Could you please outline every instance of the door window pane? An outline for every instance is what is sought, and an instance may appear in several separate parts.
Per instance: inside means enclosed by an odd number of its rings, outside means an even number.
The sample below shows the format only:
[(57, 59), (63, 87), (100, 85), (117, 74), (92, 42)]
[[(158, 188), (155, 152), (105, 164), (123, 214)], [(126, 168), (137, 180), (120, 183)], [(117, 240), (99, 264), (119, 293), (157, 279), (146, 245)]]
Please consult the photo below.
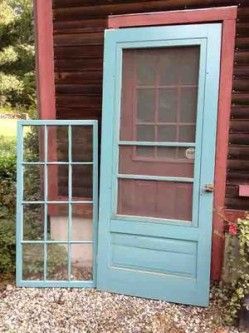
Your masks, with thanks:
[[(197, 109), (197, 102), (199, 63), (199, 54), (200, 50), (198, 46), (183, 46), (181, 47), (169, 47), (161, 48), (125, 50), (123, 54), (123, 63), (121, 117), (120, 136), (121, 140), (129, 141), (174, 141), (178, 142), (190, 140), (192, 142), (195, 136), (192, 133), (195, 129)], [(192, 124), (191, 134), (182, 133), (180, 126)], [(167, 130), (161, 126), (168, 126)], [(146, 125), (151, 127), (140, 127)]]
[(160, 89), (159, 92), (159, 101), (158, 120), (161, 122), (176, 122), (177, 120), (177, 93), (176, 89), (172, 88), (174, 89)]
[(194, 124), (196, 120), (197, 97), (197, 90), (194, 88), (184, 88), (186, 89), (182, 89), (181, 108), (180, 117), (180, 121), (183, 123), (192, 123)]
[(188, 126), (180, 126), (179, 131), (179, 141), (186, 142), (194, 142), (195, 140), (195, 126), (190, 125)]
[(177, 220), (192, 221), (192, 202), (195, 155), (195, 145), (170, 147), (169, 142), (184, 142), (195, 143), (196, 121), (198, 98), (199, 62), (200, 46), (182, 46), (180, 47), (169, 47), (145, 49), (132, 49), (123, 51), (123, 64), (120, 133), (120, 139), (126, 141), (147, 141), (164, 143), (164, 146), (157, 145), (139, 146), (129, 146), (119, 145), (119, 174), (124, 175), (139, 175), (161, 177), (183, 177), (190, 178), (188, 182), (161, 180), (157, 181), (149, 180), (125, 179), (121, 176), (118, 181), (118, 214), (160, 218)]
[(137, 118), (138, 122), (142, 121), (143, 122), (152, 122), (154, 121), (154, 117), (155, 111), (154, 113), (155, 105), (155, 90), (153, 89), (138, 89), (137, 96)]
[(156, 77), (156, 67), (157, 57), (153, 50), (140, 50), (137, 52), (136, 59), (136, 65), (137, 80), (139, 85), (152, 85), (155, 83)]
[(120, 179), (118, 183), (118, 214), (123, 215), (127, 215), (149, 217), (178, 220), (191, 221), (192, 219), (192, 206), (193, 184), (191, 183), (169, 182), (145, 180), (130, 180)]
[(158, 176), (183, 177), (188, 177), (192, 178), (194, 174), (194, 149), (190, 147), (154, 147), (124, 146), (120, 147), (119, 168), (119, 174), (145, 175)]
[(137, 141), (155, 141), (155, 127), (150, 125), (141, 125), (137, 126)]
[(179, 75), (181, 83), (187, 85), (197, 85), (198, 83), (199, 69), (199, 56), (200, 50), (198, 46), (193, 46), (191, 47), (186, 47), (178, 48), (179, 66)]
[(180, 62), (179, 51), (180, 53), (183, 48), (183, 47), (178, 48), (173, 47), (169, 48), (159, 49), (157, 50), (158, 54), (158, 65), (159, 77), (159, 81), (161, 85), (176, 85), (178, 82), (179, 78), (179, 74), (180, 68), (179, 69)]
[(157, 138), (159, 142), (164, 141), (177, 141), (177, 130), (176, 126), (172, 125), (161, 125), (157, 127)]

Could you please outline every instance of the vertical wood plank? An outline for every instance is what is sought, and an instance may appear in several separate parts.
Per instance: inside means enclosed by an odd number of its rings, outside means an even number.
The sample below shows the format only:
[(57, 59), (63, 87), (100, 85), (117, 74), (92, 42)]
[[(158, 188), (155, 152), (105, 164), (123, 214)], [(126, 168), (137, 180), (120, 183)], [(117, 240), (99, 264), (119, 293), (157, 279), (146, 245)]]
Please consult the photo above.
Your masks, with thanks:
[(53, 29), (52, 0), (35, 0), (34, 3), (35, 27), (36, 41), (36, 68), (37, 76), (36, 74), (37, 84), (37, 93), (39, 114), (41, 119), (56, 119), (55, 92), (54, 63)]

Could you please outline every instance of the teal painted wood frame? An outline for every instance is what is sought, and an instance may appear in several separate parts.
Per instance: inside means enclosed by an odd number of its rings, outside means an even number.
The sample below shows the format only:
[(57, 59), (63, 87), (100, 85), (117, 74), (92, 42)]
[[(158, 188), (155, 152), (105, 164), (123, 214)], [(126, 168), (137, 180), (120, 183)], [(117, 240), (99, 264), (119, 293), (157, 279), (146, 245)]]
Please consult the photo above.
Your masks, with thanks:
[[(164, 299), (170, 301), (207, 306), (209, 297), (209, 288), (213, 199), (213, 194), (204, 192), (204, 185), (214, 182), (214, 171), (216, 132), (220, 58), (221, 32), (221, 24), (194, 24), (196, 25), (141, 28), (134, 28), (105, 31), (104, 76), (103, 110), (100, 191), (99, 226), (98, 261), (97, 287), (101, 289), (144, 297)], [(120, 106), (122, 71), (122, 53), (124, 49), (178, 46), (200, 45), (200, 65), (197, 124), (198, 129), (196, 139), (196, 158), (194, 182), (193, 222), (187, 225), (179, 221), (174, 221), (158, 219), (148, 219), (141, 217), (116, 216), (117, 198), (118, 156)], [(115, 266), (112, 259), (112, 237), (118, 234), (128, 236), (133, 235), (149, 237), (166, 238), (197, 242), (196, 278), (187, 278), (168, 274), (166, 280), (159, 274), (142, 273), (132, 267), (132, 254), (130, 268), (123, 268)], [(167, 142), (162, 144), (167, 147)], [(132, 142), (139, 146), (138, 142)], [(171, 222), (177, 222), (174, 226)]]
[[(20, 120), (17, 126), (17, 195), (16, 218), (16, 282), (18, 286), (25, 287), (96, 287), (96, 267), (97, 245), (98, 206), (98, 122), (94, 120)], [(87, 281), (82, 281), (64, 280), (62, 281), (48, 280), (46, 275), (47, 267), (47, 244), (93, 244), (93, 280)], [(93, 241), (71, 241), (72, 211), (72, 203), (91, 203), (93, 206)], [(23, 240), (23, 204), (27, 203), (32, 204), (44, 204), (44, 241), (27, 241)], [(68, 222), (68, 237), (67, 241), (52, 241), (47, 239), (47, 223), (48, 203), (59, 204), (65, 203), (69, 205)], [(22, 247), (23, 244), (44, 244), (44, 280), (23, 280), (22, 275), (23, 268)], [(73, 201), (72, 196), (72, 164), (88, 165), (93, 164), (93, 200)], [(48, 201), (48, 182), (47, 165), (64, 164), (69, 166), (68, 186), (69, 190), (68, 200), (62, 201)], [(93, 133), (93, 158), (92, 162), (72, 162), (72, 126), (91, 126)], [(23, 178), (23, 169), (25, 165), (44, 165), (44, 201), (27, 201), (23, 200), (23, 193), (24, 189)], [(67, 162), (48, 162), (47, 158), (48, 154), (48, 135), (47, 128), (50, 126), (68, 126), (68, 139), (69, 157)], [(44, 161), (40, 162), (24, 162), (23, 157), (24, 140), (23, 139), (23, 130), (24, 126), (33, 126), (44, 127)], [(68, 246), (69, 251), (68, 256), (68, 275), (70, 278), (71, 263), (70, 250), (71, 246)]]
[[(113, 194), (112, 198), (113, 206), (113, 215), (117, 210), (117, 178), (122, 178), (145, 179), (182, 182), (193, 182), (193, 179), (189, 178), (173, 177), (144, 176), (127, 175), (122, 177), (118, 174), (119, 162), (119, 145), (118, 145), (120, 129), (121, 91), (122, 69), (122, 55), (123, 49), (138, 48), (161, 47), (188, 46), (200, 46), (200, 65), (198, 95), (199, 95), (198, 102), (198, 111), (202, 107), (201, 103), (203, 99), (205, 71), (206, 55), (206, 39), (194, 38), (195, 39), (190, 38), (184, 39), (184, 35), (176, 40), (173, 35), (170, 40), (154, 39), (153, 31), (161, 28), (143, 28), (145, 33), (139, 40), (132, 41), (128, 42), (125, 38), (121, 43), (120, 39), (116, 45), (116, 59), (121, 59), (117, 63), (115, 76), (117, 79), (115, 107), (116, 112), (115, 112), (113, 121), (114, 125), (114, 138), (113, 145), (114, 149), (113, 164), (117, 167), (113, 174)], [(193, 224), (197, 225), (198, 221), (196, 212), (197, 212), (196, 208), (198, 205), (199, 181), (201, 151), (200, 146), (196, 146), (196, 144), (192, 143), (191, 147), (195, 147), (195, 177), (193, 198), (194, 202), (192, 211), (193, 217)], [(196, 125), (198, 129), (203, 121), (202, 119), (203, 113), (199, 111)], [(160, 142), (165, 147), (171, 147), (173, 144), (166, 142)], [(201, 133), (197, 131), (196, 143), (200, 141)], [(149, 42), (146, 39), (146, 34), (150, 32), (152, 36)], [(118, 30), (115, 34), (123, 33), (125, 36), (125, 30)], [(135, 143), (136, 146), (144, 145), (144, 143), (140, 144), (137, 140)], [(154, 143), (148, 142), (148, 146)], [(161, 29), (169, 29), (168, 27)], [(131, 31), (127, 31), (128, 33), (132, 33)], [(183, 143), (179, 143), (180, 147)], [(141, 34), (141, 29), (139, 29)]]

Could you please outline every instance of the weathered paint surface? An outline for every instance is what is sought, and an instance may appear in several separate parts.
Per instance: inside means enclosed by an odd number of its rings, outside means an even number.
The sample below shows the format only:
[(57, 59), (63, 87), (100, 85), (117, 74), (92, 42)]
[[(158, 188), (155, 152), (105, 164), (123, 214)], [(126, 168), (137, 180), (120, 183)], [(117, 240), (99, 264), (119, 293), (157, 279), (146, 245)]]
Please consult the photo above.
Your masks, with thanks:
[[(211, 248), (213, 193), (204, 191), (205, 184), (213, 183), (214, 177), (215, 149), (218, 103), (218, 94), (220, 63), (221, 23), (197, 25), (124, 29), (106, 31), (104, 74), (104, 89), (102, 135), (102, 155), (101, 159), (98, 258), (97, 288), (105, 290), (144, 297), (162, 299), (175, 302), (207, 306), (209, 297), (209, 287)], [(195, 149), (196, 149), (194, 178), (149, 176), (145, 175), (141, 176), (131, 174), (125, 175), (119, 174), (120, 145), (128, 145), (120, 141), (120, 127), (122, 56), (123, 49), (182, 46), (183, 45), (198, 45), (200, 49), (200, 60), (197, 117)], [(132, 216), (118, 213), (118, 179), (143, 179), (170, 182), (193, 182), (193, 207), (191, 221), (180, 221), (176, 219), (159, 218), (155, 219), (147, 216)], [(173, 145), (168, 142), (161, 142), (166, 147)], [(141, 145), (137, 140), (136, 145)], [(149, 196), (150, 192), (143, 195)], [(154, 143), (148, 142), (149, 146)]]

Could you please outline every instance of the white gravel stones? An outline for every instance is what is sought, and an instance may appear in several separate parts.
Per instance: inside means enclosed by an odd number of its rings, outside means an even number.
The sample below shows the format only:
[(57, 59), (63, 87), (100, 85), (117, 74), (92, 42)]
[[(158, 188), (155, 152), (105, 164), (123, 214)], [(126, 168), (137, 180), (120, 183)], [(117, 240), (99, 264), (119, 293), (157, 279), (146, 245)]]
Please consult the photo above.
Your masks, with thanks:
[(140, 298), (131, 297), (102, 292), (91, 289), (38, 289), (16, 288), (12, 286), (8, 286), (5, 290), (0, 291), (0, 332), (16, 333), (76, 333), (80, 332), (85, 333), (192, 333), (216, 333), (220, 332), (233, 333), (238, 333), (236, 329), (225, 330), (224, 328), (218, 329), (216, 324), (219, 320), (217, 312), (213, 309), (213, 305), (208, 309), (172, 304), (160, 301), (147, 300)]

